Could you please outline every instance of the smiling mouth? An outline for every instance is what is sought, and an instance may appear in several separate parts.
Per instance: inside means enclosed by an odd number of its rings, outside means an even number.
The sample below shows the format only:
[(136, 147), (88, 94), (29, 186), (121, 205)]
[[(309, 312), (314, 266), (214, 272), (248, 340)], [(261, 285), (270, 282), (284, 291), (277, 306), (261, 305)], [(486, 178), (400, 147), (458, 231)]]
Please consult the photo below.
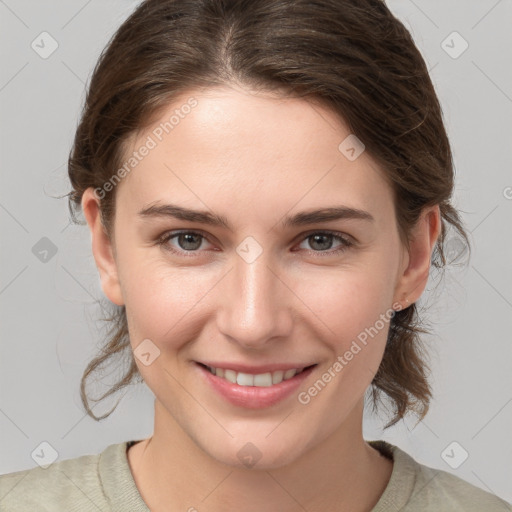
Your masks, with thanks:
[(267, 372), (258, 374), (254, 374), (239, 372), (229, 369), (217, 368), (200, 363), (197, 363), (214, 375), (233, 384), (249, 387), (270, 387), (279, 384), (284, 381), (290, 380), (304, 371), (314, 367), (316, 364), (300, 368), (294, 368), (286, 370), (279, 370), (271, 372)]

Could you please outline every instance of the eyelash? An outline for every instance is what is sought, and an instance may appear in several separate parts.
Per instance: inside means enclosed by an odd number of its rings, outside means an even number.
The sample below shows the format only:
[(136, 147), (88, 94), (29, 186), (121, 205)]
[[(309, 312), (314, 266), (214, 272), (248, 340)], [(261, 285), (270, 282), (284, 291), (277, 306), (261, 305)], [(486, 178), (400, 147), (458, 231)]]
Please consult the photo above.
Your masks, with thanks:
[[(328, 235), (343, 243), (341, 247), (335, 250), (319, 251), (309, 250), (308, 252), (313, 253), (321, 257), (337, 255), (346, 251), (354, 245), (354, 243), (340, 233), (326, 230), (328, 231), (316, 231), (308, 233), (300, 240), (300, 243), (316, 235)], [(195, 253), (201, 252), (197, 250), (189, 251), (177, 250), (170, 245), (166, 246), (169, 241), (179, 236), (179, 235), (188, 234), (198, 235), (204, 239), (208, 240), (208, 237), (200, 231), (190, 230), (191, 231), (184, 230), (178, 231), (167, 232), (158, 238), (157, 245), (164, 247), (165, 250), (177, 255), (187, 257), (195, 257)]]

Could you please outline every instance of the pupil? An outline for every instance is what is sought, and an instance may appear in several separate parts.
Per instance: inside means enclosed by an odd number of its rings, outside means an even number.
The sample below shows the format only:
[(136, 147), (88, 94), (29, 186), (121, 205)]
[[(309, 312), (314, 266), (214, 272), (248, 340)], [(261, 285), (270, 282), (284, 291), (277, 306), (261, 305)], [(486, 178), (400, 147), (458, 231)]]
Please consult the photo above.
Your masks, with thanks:
[[(320, 247), (317, 247), (317, 249), (330, 249), (332, 245), (332, 242), (331, 235), (324, 235), (321, 234), (317, 235), (313, 235), (313, 241), (312, 246), (314, 249), (314, 246), (318, 241), (320, 238)], [(324, 243), (321, 243), (322, 238), (324, 241)], [(325, 240), (330, 240), (329, 242), (325, 242)]]
[[(199, 248), (201, 244), (201, 241), (199, 236), (194, 234), (183, 234), (179, 236), (180, 241), (180, 247), (181, 245), (183, 249), (191, 250)], [(194, 237), (198, 237), (196, 243), (193, 242)], [(183, 245), (181, 242), (183, 241), (185, 241)], [(192, 246), (189, 245), (191, 242)], [(192, 242), (190, 241), (192, 238)]]

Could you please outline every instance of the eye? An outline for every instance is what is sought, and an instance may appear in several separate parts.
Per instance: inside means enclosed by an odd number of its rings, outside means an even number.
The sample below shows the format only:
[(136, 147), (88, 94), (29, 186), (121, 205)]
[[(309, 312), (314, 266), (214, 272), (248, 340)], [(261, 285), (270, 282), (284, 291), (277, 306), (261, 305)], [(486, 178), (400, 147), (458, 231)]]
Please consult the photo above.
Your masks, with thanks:
[[(309, 245), (314, 249), (309, 251), (319, 255), (320, 256), (332, 256), (343, 252), (349, 249), (353, 244), (353, 242), (339, 232), (319, 231), (307, 235), (304, 239), (302, 243), (309, 241)], [(337, 240), (341, 243), (337, 249), (329, 251), (333, 245), (333, 240)]]
[[(157, 240), (157, 244), (169, 251), (176, 254), (186, 256), (194, 256), (194, 253), (200, 252), (199, 250), (204, 241), (208, 239), (199, 231), (180, 231), (178, 232), (169, 232), (165, 233)], [(337, 232), (323, 231), (317, 231), (309, 234), (304, 238), (302, 243), (310, 239), (310, 246), (314, 248), (308, 252), (314, 253), (320, 256), (326, 256), (339, 254), (349, 249), (354, 243), (342, 234)], [(333, 240), (337, 240), (340, 244), (338, 248), (334, 250), (330, 250), (333, 245)], [(175, 239), (178, 247), (171, 245), (170, 242)]]
[[(198, 251), (206, 237), (199, 232), (193, 231), (181, 231), (179, 232), (168, 232), (163, 235), (157, 241), (158, 245), (162, 246), (169, 251), (176, 254), (188, 256), (186, 253), (193, 253)], [(177, 249), (170, 244), (170, 241), (175, 239), (179, 249)]]

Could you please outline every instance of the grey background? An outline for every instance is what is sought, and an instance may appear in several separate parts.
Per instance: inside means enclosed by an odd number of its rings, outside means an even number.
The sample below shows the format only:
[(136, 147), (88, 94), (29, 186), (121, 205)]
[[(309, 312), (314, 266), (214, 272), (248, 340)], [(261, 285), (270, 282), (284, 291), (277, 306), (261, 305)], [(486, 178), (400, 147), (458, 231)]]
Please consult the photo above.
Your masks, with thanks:
[[(78, 395), (81, 373), (102, 339), (95, 300), (102, 296), (87, 227), (70, 225), (66, 199), (55, 199), (69, 191), (66, 162), (84, 95), (84, 87), (100, 52), (112, 34), (138, 3), (131, 1), (44, 1), (0, 0), (1, 67), (0, 88), (1, 121), (0, 256), (0, 474), (37, 466), (30, 454), (45, 440), (54, 447), (60, 460), (101, 451), (108, 444), (151, 436), (153, 425), (153, 396), (145, 384), (132, 386), (97, 410), (106, 411), (124, 394), (118, 408), (107, 420), (97, 423), (85, 415)], [(457, 175), (455, 203), (461, 210), (475, 250), (467, 268), (447, 271), (444, 283), (435, 290), (433, 281), (420, 303), (431, 308), (428, 317), (435, 327), (435, 334), (426, 338), (431, 351), (434, 400), (426, 419), (417, 425), (413, 417), (383, 433), (384, 420), (365, 415), (365, 439), (385, 439), (400, 446), (420, 462), (449, 472), (512, 502), (512, 351), (511, 336), (512, 320), (511, 223), (512, 219), (511, 126), (512, 95), (511, 34), (512, 4), (511, 0), (393, 0), (387, 4), (409, 29), (428, 64), (443, 110), (453, 149)], [(468, 49), (457, 58), (450, 57), (440, 44), (455, 30), (469, 43)], [(43, 60), (30, 45), (45, 30), (60, 45), (52, 55)], [(456, 469), (448, 465), (443, 454), (453, 440), (470, 454)], [(37, 256), (43, 236), (51, 240), (57, 252)], [(461, 448), (455, 447), (455, 458), (460, 457)]]

